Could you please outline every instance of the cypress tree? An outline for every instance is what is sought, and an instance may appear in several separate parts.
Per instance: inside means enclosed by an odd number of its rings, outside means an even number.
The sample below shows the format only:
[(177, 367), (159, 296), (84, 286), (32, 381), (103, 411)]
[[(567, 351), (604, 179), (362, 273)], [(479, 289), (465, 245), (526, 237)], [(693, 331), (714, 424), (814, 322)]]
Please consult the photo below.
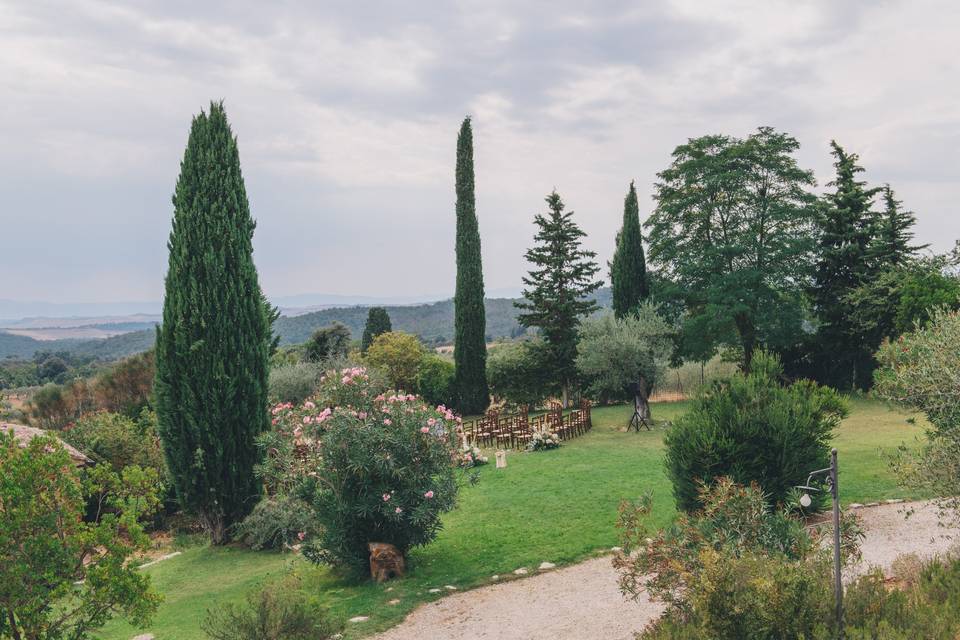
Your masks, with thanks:
[(489, 394), (486, 375), (486, 334), (483, 281), (480, 238), (475, 206), (472, 127), (468, 116), (462, 123), (457, 140), (455, 179), (456, 201), (456, 287), (454, 299), (455, 313), (455, 328), (454, 348), (456, 401), (458, 410), (465, 414), (476, 414), (485, 411), (489, 403)]
[(361, 350), (364, 354), (378, 335), (392, 331), (392, 327), (391, 320), (388, 313), (384, 307), (370, 307), (361, 342)]
[(637, 194), (632, 180), (625, 200), (622, 227), (616, 238), (616, 247), (613, 259), (610, 265), (613, 310), (616, 317), (621, 318), (636, 310), (649, 295), (646, 267), (639, 216)]
[(173, 200), (174, 207), (162, 323), (157, 332), (155, 392), (160, 436), (178, 500), (185, 511), (197, 515), (216, 545), (227, 540), (230, 525), (243, 518), (257, 501), (261, 486), (252, 472), (259, 458), (255, 438), (270, 427), (267, 412), (267, 381), (271, 341), (270, 310), (262, 294), (252, 256), (252, 240), (255, 224), (250, 213), (241, 171), (236, 138), (232, 134), (222, 103), (211, 103), (210, 111), (194, 117)]
[(881, 270), (890, 267), (899, 267), (905, 265), (918, 251), (930, 245), (910, 246), (914, 235), (912, 229), (916, 222), (915, 215), (910, 211), (905, 211), (902, 207), (902, 201), (896, 199), (895, 194), (888, 183), (882, 188), (884, 211), (880, 213), (877, 219), (876, 234), (870, 253), (877, 266)]
[(857, 154), (849, 153), (832, 140), (832, 154), (835, 158), (836, 179), (827, 185), (834, 187), (834, 192), (826, 194), (817, 222), (819, 235), (812, 296), (820, 324), (818, 331), (818, 343), (821, 349), (822, 380), (836, 386), (855, 386), (869, 382), (866, 375), (871, 358), (863, 337), (856, 328), (850, 294), (873, 277), (876, 271), (869, 254), (875, 231), (875, 215), (870, 208), (878, 188), (866, 188), (866, 183), (856, 178), (862, 171)]
[(535, 238), (535, 246), (526, 252), (526, 259), (534, 266), (522, 280), (529, 288), (524, 290), (524, 301), (514, 303), (521, 311), (517, 320), (523, 327), (539, 327), (546, 343), (550, 376), (562, 388), (564, 405), (568, 404), (570, 389), (576, 377), (575, 363), (580, 318), (598, 309), (595, 299), (589, 297), (603, 282), (592, 280), (600, 268), (594, 260), (596, 253), (581, 248), (581, 238), (586, 235), (572, 219), (573, 211), (564, 213), (565, 205), (555, 190), (545, 198), (549, 211), (546, 215), (536, 214), (535, 223), (539, 228)]

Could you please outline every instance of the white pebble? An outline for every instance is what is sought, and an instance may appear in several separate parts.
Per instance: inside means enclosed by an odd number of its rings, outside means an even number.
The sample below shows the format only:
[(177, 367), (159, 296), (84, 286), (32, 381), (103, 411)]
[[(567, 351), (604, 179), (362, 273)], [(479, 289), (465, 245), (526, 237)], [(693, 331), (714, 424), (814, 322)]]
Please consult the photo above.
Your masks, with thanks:
[(361, 623), (366, 621), (370, 618), (367, 616), (356, 616), (349, 619), (350, 624), (351, 623)]
[(538, 569), (542, 571), (547, 570), (553, 569), (557, 566), (553, 563), (552, 563), (544, 561), (540, 564)]
[(512, 572), (516, 575), (527, 575), (528, 571), (526, 568), (519, 568)]

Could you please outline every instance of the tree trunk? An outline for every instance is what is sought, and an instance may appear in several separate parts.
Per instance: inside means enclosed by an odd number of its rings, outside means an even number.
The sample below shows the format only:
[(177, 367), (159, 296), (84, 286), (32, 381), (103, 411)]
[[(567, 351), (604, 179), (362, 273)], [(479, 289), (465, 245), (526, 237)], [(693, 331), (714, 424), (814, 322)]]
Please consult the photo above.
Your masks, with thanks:
[(222, 514), (211, 513), (207, 513), (200, 516), (205, 530), (210, 534), (211, 545), (222, 545), (227, 543), (229, 539)]
[(569, 408), (569, 382), (564, 382), (562, 386), (562, 405), (564, 409)]
[(734, 317), (736, 327), (740, 338), (743, 351), (743, 356), (742, 369), (745, 374), (750, 374), (753, 354), (756, 347), (756, 330), (750, 317), (742, 313)]
[(642, 419), (648, 422), (651, 420), (651, 411), (649, 401), (650, 387), (645, 378), (641, 376), (636, 387), (636, 391), (634, 400), (635, 404), (635, 409)]
[(21, 635), (20, 635), (17, 623), (16, 618), (12, 609), (7, 612), (9, 623), (9, 629), (13, 640), (21, 640)]

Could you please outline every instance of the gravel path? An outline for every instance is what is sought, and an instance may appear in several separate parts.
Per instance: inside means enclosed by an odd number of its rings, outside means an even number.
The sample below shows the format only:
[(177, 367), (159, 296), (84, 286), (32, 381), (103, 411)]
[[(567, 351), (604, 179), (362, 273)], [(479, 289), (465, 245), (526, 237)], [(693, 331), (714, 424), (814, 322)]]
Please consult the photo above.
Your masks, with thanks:
[[(638, 603), (624, 600), (617, 587), (617, 579), (609, 557), (602, 557), (565, 568), (540, 573), (529, 578), (507, 582), (452, 595), (419, 607), (400, 625), (375, 637), (379, 640), (578, 640), (585, 638), (599, 638), (603, 640), (628, 640), (661, 612), (661, 605), (644, 600)], [(953, 542), (943, 537), (948, 530), (938, 527), (935, 508), (923, 503), (884, 504), (860, 509), (867, 535), (862, 548), (865, 561), (853, 571), (861, 571), (874, 564), (888, 569), (893, 559), (903, 553), (916, 553), (927, 556), (947, 550)], [(913, 506), (917, 512), (908, 520), (904, 520), (904, 510)]]

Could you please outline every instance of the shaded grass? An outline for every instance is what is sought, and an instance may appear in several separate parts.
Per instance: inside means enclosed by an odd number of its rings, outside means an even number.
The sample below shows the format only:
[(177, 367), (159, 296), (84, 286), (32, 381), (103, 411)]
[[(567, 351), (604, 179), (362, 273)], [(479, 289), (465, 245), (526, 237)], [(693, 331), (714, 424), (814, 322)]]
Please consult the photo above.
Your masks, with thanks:
[[(314, 567), (290, 555), (230, 549), (196, 548), (148, 569), (158, 590), (167, 597), (149, 630), (160, 640), (192, 640), (204, 638), (198, 627), (206, 609), (223, 602), (241, 602), (248, 590), (291, 569), (301, 576), (304, 587), (341, 619), (366, 614), (370, 621), (347, 627), (346, 638), (355, 638), (394, 625), (419, 604), (442, 596), (428, 591), (450, 585), (463, 589), (489, 583), (494, 573), (506, 579), (520, 566), (533, 572), (543, 560), (564, 565), (608, 550), (617, 540), (614, 524), (619, 500), (651, 492), (654, 501), (653, 526), (663, 526), (675, 515), (671, 490), (662, 465), (664, 422), (676, 419), (690, 405), (680, 402), (653, 406), (658, 425), (651, 431), (622, 433), (632, 411), (627, 405), (594, 409), (594, 430), (587, 436), (568, 443), (554, 451), (535, 453), (508, 453), (508, 469), (496, 470), (492, 464), (481, 468), (479, 484), (462, 489), (459, 509), (444, 518), (445, 529), (434, 543), (410, 554), (410, 577), (381, 585), (348, 583), (325, 568)], [(898, 489), (885, 458), (901, 443), (922, 434), (922, 426), (907, 424), (908, 415), (871, 400), (853, 399), (850, 416), (841, 427), (835, 441), (840, 453), (841, 489), (844, 502), (866, 502), (895, 497), (921, 497)], [(106, 640), (129, 640), (136, 631), (121, 623), (112, 623), (101, 636)], [(385, 604), (396, 597), (400, 605)]]

